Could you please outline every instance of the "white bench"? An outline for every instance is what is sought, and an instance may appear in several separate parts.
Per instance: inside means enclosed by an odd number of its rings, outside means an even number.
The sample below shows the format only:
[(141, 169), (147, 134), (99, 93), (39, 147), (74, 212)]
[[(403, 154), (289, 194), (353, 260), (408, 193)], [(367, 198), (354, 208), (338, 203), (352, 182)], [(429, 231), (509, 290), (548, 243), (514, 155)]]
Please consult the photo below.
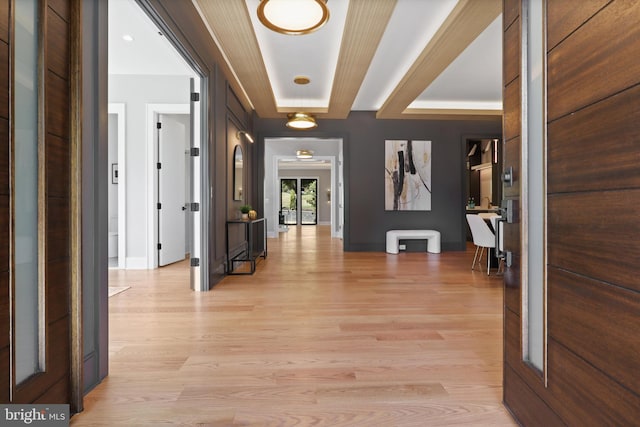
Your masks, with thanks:
[(439, 231), (433, 230), (390, 230), (386, 232), (386, 253), (397, 254), (399, 253), (399, 240), (427, 240), (427, 252), (434, 253), (441, 253), (441, 235)]

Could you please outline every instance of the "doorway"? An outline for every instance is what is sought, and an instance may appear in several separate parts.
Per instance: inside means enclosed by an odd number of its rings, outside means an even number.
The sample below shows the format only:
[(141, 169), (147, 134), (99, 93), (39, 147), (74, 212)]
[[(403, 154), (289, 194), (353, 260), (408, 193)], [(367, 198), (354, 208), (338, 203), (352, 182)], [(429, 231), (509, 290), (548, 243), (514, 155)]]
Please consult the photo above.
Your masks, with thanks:
[(280, 214), (284, 225), (318, 225), (318, 186), (319, 178), (280, 178), (281, 185), (280, 202)]

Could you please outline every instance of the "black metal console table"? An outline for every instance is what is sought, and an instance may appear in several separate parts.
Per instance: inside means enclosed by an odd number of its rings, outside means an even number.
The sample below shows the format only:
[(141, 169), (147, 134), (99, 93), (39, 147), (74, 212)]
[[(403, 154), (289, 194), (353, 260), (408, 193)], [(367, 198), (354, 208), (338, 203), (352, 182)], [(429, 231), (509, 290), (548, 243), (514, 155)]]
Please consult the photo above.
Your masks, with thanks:
[[(248, 220), (238, 219), (226, 221), (226, 243), (227, 265), (227, 274), (234, 274), (238, 275), (245, 274), (252, 274), (255, 272), (257, 259), (261, 257), (266, 260), (267, 252), (267, 226), (265, 217), (253, 220)], [(236, 255), (231, 257), (229, 245), (229, 230), (230, 226), (243, 227), (246, 246), (244, 250)], [(261, 247), (254, 248), (254, 236), (256, 236), (256, 230), (262, 224), (262, 243)], [(249, 271), (235, 271), (237, 263), (247, 263), (251, 266)]]

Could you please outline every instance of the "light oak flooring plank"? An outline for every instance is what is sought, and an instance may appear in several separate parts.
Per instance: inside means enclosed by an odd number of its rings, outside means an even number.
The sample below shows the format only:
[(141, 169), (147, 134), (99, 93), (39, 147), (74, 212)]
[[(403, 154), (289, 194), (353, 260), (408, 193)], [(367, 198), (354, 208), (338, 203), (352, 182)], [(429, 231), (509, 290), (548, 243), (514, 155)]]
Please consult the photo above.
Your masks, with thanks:
[(470, 270), (473, 252), (415, 253), (343, 253), (341, 240), (331, 238), (328, 226), (292, 227), (278, 239), (269, 239), (269, 257), (259, 263), (253, 276), (228, 276), (207, 293), (190, 292), (186, 261), (151, 271), (110, 271), (110, 286), (131, 286), (129, 290), (110, 298), (110, 375), (85, 398), (85, 411), (71, 418), (72, 426), (159, 426), (163, 425), (224, 426), (516, 426), (502, 404), (502, 278)]

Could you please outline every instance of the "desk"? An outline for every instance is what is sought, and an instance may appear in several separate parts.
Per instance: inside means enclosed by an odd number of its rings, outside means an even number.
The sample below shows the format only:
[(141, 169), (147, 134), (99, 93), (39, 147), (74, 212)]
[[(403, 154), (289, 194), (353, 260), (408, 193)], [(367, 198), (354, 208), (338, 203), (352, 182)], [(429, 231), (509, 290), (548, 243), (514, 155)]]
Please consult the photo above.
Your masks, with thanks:
[[(265, 218), (251, 220), (245, 220), (239, 219), (226, 221), (226, 245), (227, 267), (227, 274), (231, 275), (252, 274), (255, 272), (257, 259), (261, 257), (266, 260), (267, 252), (267, 227)], [(229, 244), (229, 227), (244, 227), (245, 249), (231, 258)], [(254, 248), (254, 236), (257, 236), (256, 231), (262, 225), (262, 245), (257, 244), (260, 247)], [(236, 263), (244, 263), (249, 262), (250, 267), (249, 271), (242, 271), (236, 272)]]

